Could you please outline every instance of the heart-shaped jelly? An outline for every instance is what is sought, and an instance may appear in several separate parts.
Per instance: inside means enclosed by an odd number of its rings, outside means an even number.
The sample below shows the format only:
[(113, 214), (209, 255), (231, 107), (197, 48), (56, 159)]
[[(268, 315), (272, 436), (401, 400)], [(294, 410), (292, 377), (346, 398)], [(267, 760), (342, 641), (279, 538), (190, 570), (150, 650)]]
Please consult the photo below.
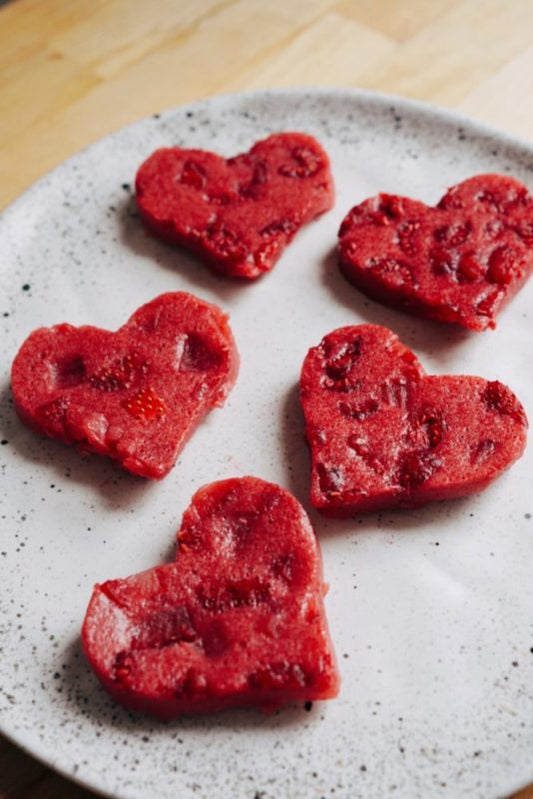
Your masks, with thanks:
[(523, 286), (533, 269), (533, 198), (522, 184), (511, 177), (481, 174), (452, 187), (434, 208), (412, 199), (385, 194), (366, 200), (352, 209), (342, 222), (339, 232), (340, 267), (346, 278), (369, 296), (388, 305), (440, 321), (456, 323), (472, 330), (479, 331), (495, 327), (495, 316), (509, 299)]
[(168, 473), (188, 438), (210, 409), (223, 403), (235, 380), (238, 368), (238, 356), (226, 315), (217, 307), (186, 293), (176, 292), (162, 295), (142, 307), (116, 332), (85, 326), (79, 328), (66, 324), (36, 330), (24, 342), (14, 361), (12, 369), (12, 390), (16, 408), (22, 420), (38, 432), (77, 446), (80, 450), (110, 456), (131, 473), (150, 478), (161, 478)]
[(321, 343), (309, 351), (304, 361), (301, 377), (301, 396), (312, 460), (311, 502), (320, 511), (333, 516), (350, 516), (359, 512), (401, 506), (417, 506), (429, 501), (458, 497), (481, 491), (521, 455), (525, 447), (527, 422), (524, 410), (515, 395), (502, 383), (472, 376), (427, 376), (415, 355), (388, 329), (373, 325), (343, 327), (325, 336)]
[(136, 179), (136, 198), (141, 217), (149, 230), (168, 242), (182, 246), (197, 254), (217, 272), (234, 277), (255, 278), (272, 268), (284, 249), (301, 226), (333, 207), (334, 189), (327, 154), (313, 137), (300, 133), (276, 133), (254, 145), (249, 152), (227, 159), (208, 151), (174, 147), (156, 150), (139, 168)]
[(271, 710), (285, 703), (329, 698), (337, 695), (339, 679), (323, 606), (324, 587), (319, 547), (305, 510), (286, 490), (255, 477), (227, 479), (201, 488), (194, 496), (177, 535), (178, 547), (176, 561), (124, 579), (110, 580), (94, 588), (83, 626), (82, 641), (89, 662), (107, 691), (126, 707), (167, 719), (186, 713), (214, 711), (230, 707), (255, 706)]

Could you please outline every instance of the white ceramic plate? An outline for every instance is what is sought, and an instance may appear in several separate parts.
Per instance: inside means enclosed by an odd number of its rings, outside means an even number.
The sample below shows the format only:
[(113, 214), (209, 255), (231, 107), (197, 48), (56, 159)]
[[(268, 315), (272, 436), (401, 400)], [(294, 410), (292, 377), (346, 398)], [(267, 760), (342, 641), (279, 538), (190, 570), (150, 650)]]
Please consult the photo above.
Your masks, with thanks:
[[(105, 795), (127, 799), (212, 799), (319, 799), (323, 797), (497, 797), (531, 779), (533, 697), (532, 564), (533, 546), (532, 451), (482, 495), (412, 511), (373, 514), (345, 522), (329, 522), (311, 513), (323, 550), (326, 578), (331, 586), (326, 605), (343, 679), (340, 698), (311, 708), (291, 707), (273, 715), (242, 711), (164, 724), (130, 715), (107, 699), (80, 655), (79, 629), (94, 582), (135, 573), (173, 557), (173, 536), (193, 492), (202, 484), (233, 475), (253, 474), (289, 487), (307, 507), (309, 468), (296, 387), (303, 356), (328, 331), (349, 323), (374, 322), (392, 327), (434, 373), (473, 373), (508, 383), (532, 412), (531, 284), (501, 314), (496, 332), (474, 334), (412, 318), (367, 300), (338, 274), (333, 250), (339, 221), (352, 205), (382, 189), (435, 202), (448, 186), (478, 172), (508, 172), (533, 186), (533, 148), (448, 113), (398, 99), (357, 92), (326, 90), (257, 93), (218, 98), (144, 120), (98, 142), (45, 177), (3, 214), (0, 227), (2, 366), (0, 435), (2, 540), (0, 700), (0, 730), (50, 766)], [(9, 393), (9, 363), (31, 329), (62, 321), (116, 328), (141, 304), (165, 291), (186, 289), (229, 310), (242, 361), (239, 380), (224, 409), (214, 412), (195, 434), (169, 477), (157, 484), (129, 477), (99, 457), (82, 460), (71, 448), (33, 436), (14, 416)], [(246, 286), (214, 277), (194, 259), (146, 237), (136, 216), (129, 188), (138, 164), (157, 146), (176, 144), (236, 154), (274, 130), (301, 130), (316, 135), (331, 155), (338, 196), (334, 210), (303, 230), (269, 275)]]

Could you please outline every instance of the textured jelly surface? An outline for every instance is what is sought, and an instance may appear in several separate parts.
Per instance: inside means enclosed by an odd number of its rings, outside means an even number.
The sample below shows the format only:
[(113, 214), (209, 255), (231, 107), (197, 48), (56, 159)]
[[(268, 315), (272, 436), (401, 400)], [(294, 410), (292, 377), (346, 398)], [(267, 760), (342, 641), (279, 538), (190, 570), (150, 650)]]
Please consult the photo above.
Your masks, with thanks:
[(277, 133), (256, 144), (249, 152), (227, 160), (207, 151), (177, 148), (158, 149), (139, 168), (136, 180), (136, 197), (141, 216), (149, 230), (168, 242), (180, 245), (198, 254), (216, 271), (235, 277), (255, 278), (272, 268), (284, 249), (302, 225), (331, 208), (333, 204), (334, 192), (328, 157), (316, 140), (310, 136), (299, 133)]
[(426, 376), (420, 363), (390, 330), (373, 324), (341, 328), (327, 335), (318, 346), (310, 350), (304, 362), (301, 377), (301, 399), (306, 420), (306, 432), (312, 455), (311, 503), (320, 510), (333, 516), (349, 516), (359, 512), (398, 506), (416, 506), (432, 500), (454, 498), (480, 491), (521, 455), (525, 446), (527, 422), (523, 408), (510, 389), (498, 382), (471, 376)]
[(65, 324), (34, 330), (19, 350), (12, 367), (12, 388), (15, 405), (21, 419), (38, 432), (77, 446), (81, 450), (110, 456), (131, 472), (149, 478), (161, 478), (168, 473), (188, 438), (209, 410), (224, 401), (236, 378), (238, 357), (226, 316), (215, 306), (184, 292), (163, 294), (142, 307), (116, 333), (88, 326), (78, 328)]
[(256, 478), (248, 477), (213, 483), (197, 491), (177, 533), (178, 549), (176, 561), (121, 580), (111, 580), (95, 587), (85, 619), (82, 636), (85, 651), (93, 669), (110, 694), (128, 708), (147, 712), (164, 719), (191, 712), (207, 712), (234, 706), (257, 706), (269, 710), (288, 702), (330, 698), (337, 694), (339, 680), (323, 607), (322, 565), (317, 541), (304, 510), (287, 491)]
[(367, 200), (352, 209), (342, 222), (339, 232), (340, 267), (345, 276), (360, 289), (377, 300), (440, 321), (456, 323), (476, 331), (495, 327), (495, 317), (501, 308), (525, 283), (533, 268), (533, 199), (524, 185), (513, 178), (495, 175), (482, 175), (467, 180), (451, 188), (434, 209), (414, 200), (385, 194)]

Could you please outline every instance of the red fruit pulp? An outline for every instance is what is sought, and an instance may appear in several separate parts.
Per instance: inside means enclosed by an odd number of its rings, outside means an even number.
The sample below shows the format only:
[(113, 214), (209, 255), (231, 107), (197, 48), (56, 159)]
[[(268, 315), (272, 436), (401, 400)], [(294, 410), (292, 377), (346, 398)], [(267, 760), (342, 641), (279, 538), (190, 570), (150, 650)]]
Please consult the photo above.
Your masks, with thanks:
[(176, 561), (121, 580), (111, 580), (95, 587), (84, 621), (81, 639), (89, 662), (107, 691), (126, 707), (167, 719), (186, 714), (249, 705), (271, 710), (285, 703), (330, 698), (338, 693), (339, 680), (323, 607), (324, 588), (319, 546), (304, 510), (286, 490), (256, 478), (227, 479), (201, 488), (194, 496), (177, 535), (178, 549)]
[(427, 376), (413, 353), (388, 329), (373, 324), (340, 328), (327, 335), (318, 346), (310, 349), (304, 361), (301, 377), (301, 397), (312, 461), (311, 503), (320, 511), (333, 516), (350, 516), (359, 512), (402, 506), (417, 506), (432, 500), (454, 498), (480, 491), (521, 455), (525, 447), (527, 422), (523, 408), (512, 392), (501, 383), (471, 376)]
[(136, 179), (136, 196), (140, 214), (147, 228), (164, 240), (184, 247), (199, 255), (216, 271), (232, 277), (255, 278), (272, 268), (286, 246), (292, 239), (300, 227), (333, 206), (334, 190), (327, 154), (313, 137), (300, 133), (276, 133), (254, 145), (248, 153), (225, 159), (211, 152), (174, 147), (156, 150), (139, 168)]
[(523, 184), (508, 176), (480, 175), (452, 187), (434, 209), (409, 198), (381, 194), (354, 207), (343, 220), (339, 232), (340, 268), (347, 279), (371, 297), (388, 305), (444, 322), (452, 322), (477, 331), (495, 327), (495, 316), (524, 284), (533, 270), (533, 199)]
[(15, 405), (21, 419), (38, 432), (77, 446), (82, 451), (94, 452), (111, 457), (132, 473), (150, 478), (161, 478), (168, 473), (188, 438), (210, 409), (223, 403), (235, 380), (238, 368), (238, 356), (226, 315), (217, 307), (186, 293), (176, 292), (162, 295), (137, 310), (125, 325), (115, 332), (88, 326), (78, 328), (65, 324), (35, 330), (23, 344), (14, 361), (12, 369), (12, 388)]

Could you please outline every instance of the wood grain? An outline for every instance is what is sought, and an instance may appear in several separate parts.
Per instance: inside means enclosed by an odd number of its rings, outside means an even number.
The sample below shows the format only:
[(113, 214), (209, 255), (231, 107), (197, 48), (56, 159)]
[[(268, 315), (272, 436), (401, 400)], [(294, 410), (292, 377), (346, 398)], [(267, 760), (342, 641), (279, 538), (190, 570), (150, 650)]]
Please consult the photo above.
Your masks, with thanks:
[[(16, 0), (0, 7), (0, 208), (10, 202), (39, 176), (82, 147), (122, 125), (161, 109), (213, 94), (262, 87), (317, 84), (367, 87), (401, 94), (453, 107), (528, 139), (533, 139), (533, 2), (529, 0), (245, 0), (74, 0)], [(0, 739), (0, 799), (88, 799), (94, 795), (50, 772), (7, 741)], [(533, 799), (533, 785), (513, 795), (513, 799)]]

